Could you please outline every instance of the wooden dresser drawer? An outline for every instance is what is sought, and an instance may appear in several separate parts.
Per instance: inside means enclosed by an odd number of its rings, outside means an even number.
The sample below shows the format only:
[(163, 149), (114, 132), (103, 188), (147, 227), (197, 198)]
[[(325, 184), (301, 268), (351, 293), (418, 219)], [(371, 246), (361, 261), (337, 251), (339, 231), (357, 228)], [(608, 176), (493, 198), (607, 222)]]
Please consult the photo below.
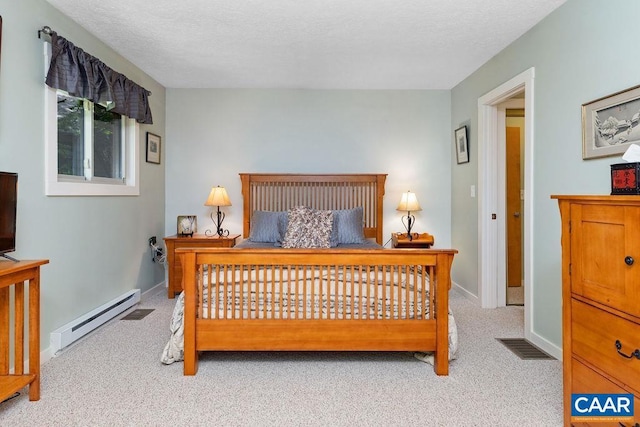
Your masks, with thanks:
[[(571, 393), (606, 394), (618, 394), (629, 393), (629, 391), (618, 386), (574, 358), (572, 364), (572, 380)], [(613, 426), (620, 427), (618, 422), (605, 423), (599, 422), (595, 423), (571, 423), (575, 426), (580, 426), (595, 425), (601, 427)], [(640, 423), (640, 398), (636, 393), (634, 401), (635, 418), (634, 422)], [(631, 425), (634, 423), (626, 423)]]
[(616, 341), (620, 341), (622, 347), (619, 351), (628, 355), (640, 348), (640, 325), (579, 301), (572, 299), (572, 352), (600, 369), (612, 377), (617, 379), (622, 383), (635, 390), (637, 395), (640, 391), (640, 360), (635, 357), (627, 358), (623, 357), (616, 348)]

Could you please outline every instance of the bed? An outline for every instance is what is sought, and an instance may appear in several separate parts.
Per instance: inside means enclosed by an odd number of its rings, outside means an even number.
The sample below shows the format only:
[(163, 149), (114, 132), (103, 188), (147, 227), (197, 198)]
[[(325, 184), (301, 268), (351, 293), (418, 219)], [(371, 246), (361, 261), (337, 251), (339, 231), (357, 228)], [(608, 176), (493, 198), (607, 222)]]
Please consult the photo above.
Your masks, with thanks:
[(183, 293), (178, 297), (172, 320), (172, 335), (179, 334), (183, 347), (184, 375), (195, 375), (198, 368), (198, 353), (202, 351), (397, 351), (430, 352), (436, 375), (448, 375), (451, 337), (449, 304), (450, 270), (456, 250), (430, 249), (386, 249), (382, 248), (383, 204), (385, 174), (242, 174), (243, 216), (243, 242), (234, 248), (180, 248), (176, 252), (183, 262)]

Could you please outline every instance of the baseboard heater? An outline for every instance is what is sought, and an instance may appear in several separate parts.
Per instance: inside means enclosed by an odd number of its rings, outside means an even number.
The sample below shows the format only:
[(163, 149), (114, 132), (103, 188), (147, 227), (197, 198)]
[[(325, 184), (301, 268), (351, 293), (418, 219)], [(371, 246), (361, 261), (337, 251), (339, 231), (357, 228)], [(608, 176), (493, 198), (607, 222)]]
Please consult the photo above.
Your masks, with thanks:
[(58, 352), (79, 339), (133, 306), (140, 301), (140, 289), (134, 289), (80, 317), (50, 333), (50, 338), (51, 354), (55, 355)]

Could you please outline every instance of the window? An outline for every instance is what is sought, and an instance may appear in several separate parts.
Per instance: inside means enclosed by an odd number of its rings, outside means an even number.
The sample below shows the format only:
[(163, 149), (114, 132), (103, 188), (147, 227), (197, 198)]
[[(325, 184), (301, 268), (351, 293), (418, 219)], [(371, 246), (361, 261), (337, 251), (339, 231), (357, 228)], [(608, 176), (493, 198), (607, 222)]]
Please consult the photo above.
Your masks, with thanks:
[(124, 155), (123, 145), (125, 141), (125, 119), (119, 114), (111, 112), (101, 105), (97, 105), (85, 100), (69, 96), (58, 90), (57, 100), (58, 175), (73, 177), (82, 177), (87, 180), (98, 178), (111, 179), (113, 184), (121, 183), (125, 177), (123, 165)]
[(51, 88), (45, 85), (45, 118), (46, 194), (51, 196), (64, 195), (139, 195), (139, 186), (137, 176), (139, 152), (139, 126), (135, 120), (111, 111), (101, 105), (93, 103), (87, 100), (70, 96), (64, 91)]

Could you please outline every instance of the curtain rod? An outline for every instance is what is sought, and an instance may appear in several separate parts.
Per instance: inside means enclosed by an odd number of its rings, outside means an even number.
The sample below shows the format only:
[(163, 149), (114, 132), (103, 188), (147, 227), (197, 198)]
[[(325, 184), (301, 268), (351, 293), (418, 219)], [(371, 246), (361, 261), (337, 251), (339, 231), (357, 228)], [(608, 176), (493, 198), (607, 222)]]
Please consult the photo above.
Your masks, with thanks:
[(45, 40), (43, 41), (51, 42), (51, 35), (53, 31), (49, 26), (43, 26), (42, 30), (38, 30), (38, 38)]

